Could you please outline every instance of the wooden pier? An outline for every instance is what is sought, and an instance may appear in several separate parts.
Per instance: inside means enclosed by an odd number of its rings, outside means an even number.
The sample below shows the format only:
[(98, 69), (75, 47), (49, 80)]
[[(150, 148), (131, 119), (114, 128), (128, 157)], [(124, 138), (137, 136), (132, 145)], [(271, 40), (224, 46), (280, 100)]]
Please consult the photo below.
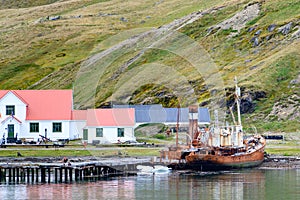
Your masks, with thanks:
[(126, 164), (119, 166), (112, 166), (102, 165), (98, 162), (86, 162), (82, 163), (77, 163), (70, 166), (66, 164), (26, 164), (22, 163), (16, 164), (0, 164), (0, 184), (7, 183), (11, 184), (25, 183), (29, 184), (34, 183), (69, 183), (81, 181), (93, 181), (100, 180), (105, 178), (114, 176), (135, 175), (136, 173), (136, 164)]

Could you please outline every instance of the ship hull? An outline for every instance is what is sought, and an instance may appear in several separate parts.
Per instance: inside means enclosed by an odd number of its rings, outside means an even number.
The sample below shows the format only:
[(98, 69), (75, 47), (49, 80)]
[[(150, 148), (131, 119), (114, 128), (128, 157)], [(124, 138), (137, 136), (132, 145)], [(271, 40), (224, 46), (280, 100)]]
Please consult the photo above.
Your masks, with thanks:
[(245, 168), (250, 168), (260, 166), (258, 165), (262, 164), (263, 160), (253, 161), (248, 161), (240, 162), (234, 163), (236, 162), (228, 163), (217, 163), (209, 161), (198, 160), (193, 162), (187, 163), (186, 164), (184, 168), (189, 169), (200, 171), (214, 171), (227, 170)]
[(203, 155), (195, 153), (191, 153), (190, 155), (186, 156), (186, 167), (190, 169), (202, 171), (208, 171), (225, 170), (243, 168), (247, 168), (256, 167), (263, 163), (264, 157), (264, 147), (261, 148), (250, 153), (246, 153), (235, 155)]

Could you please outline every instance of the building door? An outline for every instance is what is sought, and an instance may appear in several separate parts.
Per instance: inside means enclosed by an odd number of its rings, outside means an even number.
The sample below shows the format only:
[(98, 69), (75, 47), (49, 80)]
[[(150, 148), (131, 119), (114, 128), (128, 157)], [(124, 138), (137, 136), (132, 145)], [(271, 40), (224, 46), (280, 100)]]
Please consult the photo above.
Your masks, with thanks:
[(8, 138), (14, 138), (14, 125), (13, 124), (9, 124), (8, 127)]
[(83, 140), (88, 140), (88, 129), (84, 129), (83, 132)]

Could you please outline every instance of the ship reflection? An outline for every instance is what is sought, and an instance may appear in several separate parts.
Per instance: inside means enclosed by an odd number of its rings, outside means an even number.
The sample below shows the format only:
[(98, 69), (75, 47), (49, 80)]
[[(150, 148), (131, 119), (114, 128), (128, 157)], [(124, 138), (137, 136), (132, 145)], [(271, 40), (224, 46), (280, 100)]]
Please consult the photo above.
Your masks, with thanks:
[[(265, 175), (262, 171), (258, 170), (244, 170), (242, 171), (235, 171), (215, 173), (199, 173), (181, 174), (174, 179), (176, 180), (170, 181), (170, 187), (172, 188), (176, 187), (176, 199), (183, 199), (181, 198), (190, 199), (238, 199), (238, 200), (250, 197), (254, 199), (263, 199), (265, 196)], [(184, 188), (182, 183), (181, 183), (185, 179), (186, 183)]]

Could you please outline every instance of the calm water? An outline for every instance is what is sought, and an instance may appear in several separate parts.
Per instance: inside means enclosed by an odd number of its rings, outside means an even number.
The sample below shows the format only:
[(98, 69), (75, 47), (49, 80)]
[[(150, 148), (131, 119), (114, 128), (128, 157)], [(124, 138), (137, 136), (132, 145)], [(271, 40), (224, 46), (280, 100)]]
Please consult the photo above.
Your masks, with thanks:
[(136, 176), (112, 178), (107, 180), (92, 182), (87, 182), (68, 184), (55, 184), (21, 185), (23, 184), (14, 185), (4, 184), (0, 185), (0, 199), (4, 200), (9, 199), (78, 199), (82, 200), (87, 199), (164, 199), (178, 199), (182, 200), (187, 199), (252, 199), (273, 199), (300, 199), (300, 169), (296, 170), (284, 170), (280, 169), (272, 170), (264, 170), (252, 169), (247, 170), (227, 172), (223, 172), (219, 174), (204, 175), (200, 173), (185, 173), (173, 172), (165, 174), (140, 174)]

